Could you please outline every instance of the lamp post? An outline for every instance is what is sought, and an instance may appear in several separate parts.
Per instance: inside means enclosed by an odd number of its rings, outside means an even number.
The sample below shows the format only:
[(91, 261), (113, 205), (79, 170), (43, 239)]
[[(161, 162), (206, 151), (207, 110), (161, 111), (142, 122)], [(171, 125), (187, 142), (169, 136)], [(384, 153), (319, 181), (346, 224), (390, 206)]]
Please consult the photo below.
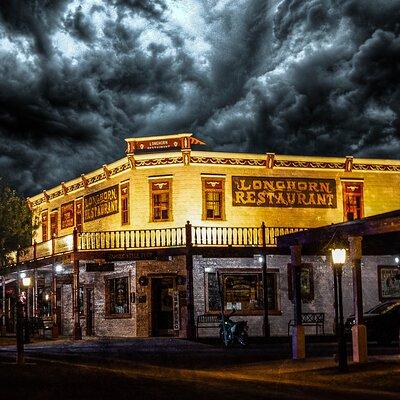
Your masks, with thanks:
[(335, 295), (335, 310), (336, 312), (338, 325), (337, 328), (339, 364), (339, 371), (344, 372), (348, 372), (347, 355), (347, 351), (346, 342), (344, 334), (343, 304), (342, 287), (342, 277), (343, 265), (346, 260), (346, 249), (332, 249), (331, 253), (332, 257), (334, 271)]
[(26, 295), (25, 300), (25, 306), (24, 327), (24, 343), (30, 343), (29, 330), (29, 322), (28, 309), (29, 293), (29, 289), (31, 285), (31, 277), (25, 275), (22, 279), (22, 285), (25, 290)]

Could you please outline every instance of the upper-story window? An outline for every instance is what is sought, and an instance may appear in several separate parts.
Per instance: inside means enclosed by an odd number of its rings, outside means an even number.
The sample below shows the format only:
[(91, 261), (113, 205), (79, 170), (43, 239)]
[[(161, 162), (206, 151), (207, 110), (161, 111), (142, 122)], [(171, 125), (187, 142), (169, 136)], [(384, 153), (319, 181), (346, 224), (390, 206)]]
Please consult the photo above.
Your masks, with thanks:
[(126, 225), (130, 223), (129, 218), (129, 182), (124, 182), (126, 183), (121, 184), (120, 188), (121, 194), (121, 225)]
[(50, 215), (50, 238), (57, 237), (58, 235), (58, 211), (56, 210), (57, 211), (52, 211)]
[(344, 221), (350, 221), (362, 218), (363, 216), (363, 182), (343, 182), (343, 195), (344, 207), (343, 205), (344, 213)]
[(151, 203), (151, 221), (155, 222), (162, 221), (172, 221), (172, 209), (171, 202), (172, 198), (171, 193), (171, 180), (158, 180), (156, 181), (150, 181), (150, 187), (151, 195), (150, 193)]
[(42, 240), (43, 242), (48, 240), (48, 211), (44, 211), (41, 216), (42, 234)]
[(82, 202), (82, 198), (78, 199), (77, 198), (75, 205), (75, 214), (76, 212), (75, 219), (75, 225), (78, 232), (82, 232), (82, 224), (83, 220), (82, 215), (82, 206), (83, 208)]
[(202, 178), (203, 194), (203, 211), (202, 216), (203, 220), (225, 220), (224, 191), (224, 179), (218, 178)]

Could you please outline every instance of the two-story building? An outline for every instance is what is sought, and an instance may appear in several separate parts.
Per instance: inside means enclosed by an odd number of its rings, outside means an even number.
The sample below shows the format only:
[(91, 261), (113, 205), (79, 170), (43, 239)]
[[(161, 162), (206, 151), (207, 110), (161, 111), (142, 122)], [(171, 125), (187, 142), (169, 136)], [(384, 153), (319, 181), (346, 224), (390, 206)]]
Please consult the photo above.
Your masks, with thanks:
[[(263, 311), (267, 302), (271, 335), (287, 335), (288, 322), (292, 317), (290, 257), (276, 248), (276, 238), (280, 235), (308, 228), (351, 220), (399, 209), (400, 161), (390, 160), (276, 155), (272, 153), (262, 154), (225, 153), (198, 150), (204, 143), (190, 134), (184, 134), (126, 139), (127, 145), (126, 155), (119, 160), (52, 188), (47, 189), (28, 200), (35, 219), (40, 223), (32, 247), (18, 256), (18, 265), (3, 272), (10, 282), (22, 271), (32, 278), (32, 286), (26, 289), (28, 315), (51, 317), (62, 334), (79, 336), (79, 329), (85, 335), (143, 337), (158, 335), (191, 336), (197, 315), (220, 313), (222, 299), (225, 311), (235, 309), (238, 316), (249, 321), (250, 335), (262, 335)], [(302, 293), (305, 310), (326, 313), (326, 332), (332, 332), (333, 304), (332, 274), (326, 254), (304, 257), (305, 264), (302, 274)], [(379, 266), (393, 264), (393, 256), (365, 258), (363, 275), (366, 308), (384, 298), (380, 281), (391, 276), (378, 277)], [(351, 285), (349, 279), (344, 286), (345, 297), (351, 298)], [(263, 277), (261, 260), (266, 256), (267, 274)], [(267, 285), (267, 299), (263, 293), (263, 280)], [(344, 309), (351, 312), (350, 300)]]

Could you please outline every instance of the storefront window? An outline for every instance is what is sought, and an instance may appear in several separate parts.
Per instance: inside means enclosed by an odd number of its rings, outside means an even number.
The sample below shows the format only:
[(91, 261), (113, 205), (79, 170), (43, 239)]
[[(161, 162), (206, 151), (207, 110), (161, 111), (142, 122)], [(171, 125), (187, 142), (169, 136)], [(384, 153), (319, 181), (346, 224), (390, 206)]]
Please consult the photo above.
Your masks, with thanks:
[(129, 183), (125, 183), (120, 186), (121, 193), (121, 225), (125, 225), (129, 224)]
[[(223, 297), (224, 301), (224, 309), (228, 311), (235, 309), (236, 311), (244, 314), (249, 313), (256, 313), (264, 309), (263, 296), (262, 273), (222, 273), (219, 275), (220, 281), (221, 295), (219, 292), (217, 273), (207, 273), (207, 299), (208, 311), (220, 311), (220, 298)], [(267, 273), (268, 297), (268, 310), (278, 310), (277, 293), (277, 275), (274, 273)]]
[(128, 277), (118, 277), (120, 278), (106, 279), (106, 312), (108, 316), (120, 316), (129, 315), (130, 311), (129, 306), (129, 284)]

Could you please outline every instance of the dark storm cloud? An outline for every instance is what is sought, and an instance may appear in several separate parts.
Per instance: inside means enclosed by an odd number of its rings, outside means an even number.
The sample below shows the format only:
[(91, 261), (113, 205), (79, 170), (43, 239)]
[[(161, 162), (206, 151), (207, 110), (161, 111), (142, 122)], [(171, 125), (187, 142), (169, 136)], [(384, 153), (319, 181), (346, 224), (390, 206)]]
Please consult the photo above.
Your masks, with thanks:
[(400, 66), (400, 0), (366, 0), (362, 2), (349, 0), (298, 0), (268, 1), (260, 0), (185, 2), (186, 7), (197, 6), (195, 15), (174, 14), (183, 3), (172, 0), (104, 0), (81, 2), (69, 0), (29, 1), (8, 0), (0, 8), (0, 39), (4, 45), (0, 50), (0, 166), (14, 184), (26, 194), (32, 194), (122, 157), (124, 137), (192, 130), (216, 150), (312, 154), (396, 157), (399, 152)]

